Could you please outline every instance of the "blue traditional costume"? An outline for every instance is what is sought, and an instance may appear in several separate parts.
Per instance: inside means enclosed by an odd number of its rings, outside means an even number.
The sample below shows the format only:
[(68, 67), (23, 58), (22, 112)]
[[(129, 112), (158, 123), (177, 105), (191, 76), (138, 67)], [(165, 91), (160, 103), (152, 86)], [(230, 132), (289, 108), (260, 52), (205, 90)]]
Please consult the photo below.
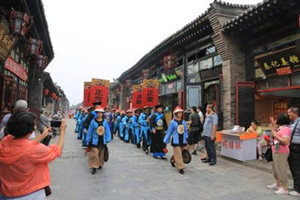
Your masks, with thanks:
[(103, 113), (102, 119), (100, 120), (99, 121), (98, 117), (92, 120), (89, 127), (88, 132), (86, 136), (86, 145), (90, 146), (89, 159), (89, 168), (92, 169), (92, 174), (96, 174), (96, 169), (101, 169), (104, 165), (104, 155), (107, 143), (111, 141), (111, 133), (110, 128), (108, 123), (104, 117), (104, 110), (100, 107), (95, 109), (96, 114), (97, 113), (99, 112)]
[(123, 119), (125, 116), (125, 111), (121, 111), (121, 115), (119, 119), (120, 119), (119, 128), (118, 132), (119, 130), (119, 136), (123, 141), (124, 139), (124, 134), (125, 136), (124, 132), (125, 126), (124, 128), (125, 124), (123, 120)]
[(133, 143), (134, 144), (136, 144), (138, 148), (140, 148), (141, 134), (140, 128), (138, 122), (138, 121), (140, 114), (141, 109), (136, 109), (134, 114), (131, 119), (132, 127)]
[(131, 110), (127, 110), (126, 112), (126, 116), (123, 118), (124, 126), (124, 133), (125, 133), (124, 137), (124, 141), (128, 143), (130, 141), (131, 137), (130, 131), (132, 130), (132, 126), (131, 119), (132, 112)]
[[(173, 155), (170, 162), (172, 166), (177, 168), (181, 174), (184, 174), (184, 164), (182, 155), (182, 151), (186, 148), (188, 135), (187, 124), (185, 120), (179, 119), (177, 118), (179, 117), (175, 117), (170, 123), (169, 127), (168, 128), (166, 136), (164, 138), (164, 143), (166, 144), (170, 143), (170, 139), (171, 140), (171, 144), (173, 148)], [(183, 113), (183, 111), (180, 107), (176, 107), (173, 113), (176, 116), (177, 113)], [(172, 141), (171, 139), (172, 136)]]
[(151, 143), (150, 136), (150, 107), (145, 106), (144, 109), (144, 111), (140, 116), (138, 121), (141, 128), (141, 134), (143, 146), (143, 150), (148, 154), (148, 147), (149, 147)]
[(155, 158), (160, 157), (164, 159), (165, 159), (165, 154), (164, 149), (166, 148), (166, 144), (163, 141), (165, 135), (165, 131), (166, 131), (168, 127), (165, 118), (164, 114), (162, 112), (158, 112), (159, 107), (160, 108), (164, 109), (162, 105), (157, 105), (155, 108), (157, 112), (156, 112), (152, 115), (150, 120), (151, 132), (151, 145), (150, 152), (153, 153), (153, 157)]

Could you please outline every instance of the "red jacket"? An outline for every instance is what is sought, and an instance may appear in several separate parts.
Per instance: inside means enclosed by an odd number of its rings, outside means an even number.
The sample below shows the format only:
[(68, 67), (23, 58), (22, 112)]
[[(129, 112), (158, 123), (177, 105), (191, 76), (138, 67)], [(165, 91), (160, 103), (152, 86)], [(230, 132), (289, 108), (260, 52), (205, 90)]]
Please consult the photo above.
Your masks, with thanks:
[(50, 185), (50, 177), (48, 163), (52, 161), (56, 158), (60, 156), (61, 152), (59, 147), (55, 145), (46, 146), (42, 144), (37, 142), (33, 142), (27, 139), (14, 139), (14, 137), (8, 134), (0, 143), (0, 193), (8, 197), (16, 197), (26, 195), (41, 189), (49, 185)]

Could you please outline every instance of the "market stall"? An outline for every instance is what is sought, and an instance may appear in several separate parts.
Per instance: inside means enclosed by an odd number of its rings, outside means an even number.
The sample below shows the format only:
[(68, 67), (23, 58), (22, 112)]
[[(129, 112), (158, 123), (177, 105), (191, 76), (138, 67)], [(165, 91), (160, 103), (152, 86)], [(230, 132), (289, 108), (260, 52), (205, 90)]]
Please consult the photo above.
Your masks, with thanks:
[(256, 133), (238, 132), (230, 130), (223, 130), (225, 131), (218, 132), (217, 135), (218, 135), (217, 140), (221, 142), (221, 155), (227, 157), (241, 161), (254, 160), (256, 159), (256, 153), (257, 135)]

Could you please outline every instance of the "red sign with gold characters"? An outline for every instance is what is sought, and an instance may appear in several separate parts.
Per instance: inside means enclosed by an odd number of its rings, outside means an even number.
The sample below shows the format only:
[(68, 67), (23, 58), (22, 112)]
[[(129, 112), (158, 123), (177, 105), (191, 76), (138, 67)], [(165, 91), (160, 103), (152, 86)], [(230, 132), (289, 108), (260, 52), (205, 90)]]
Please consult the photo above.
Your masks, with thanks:
[(142, 95), (142, 85), (133, 85), (132, 88), (133, 86), (132, 99), (132, 107), (135, 108), (143, 108)]
[(159, 85), (159, 81), (154, 79), (144, 79), (142, 85), (142, 102), (143, 106), (150, 106), (152, 107), (157, 105), (158, 103)]
[(109, 90), (108, 87), (103, 86), (99, 86), (95, 85), (93, 86), (91, 86), (90, 90), (91, 96), (91, 100), (92, 104), (94, 102), (99, 102), (100, 100), (102, 108), (103, 107), (106, 107), (108, 104), (108, 94)]
[(28, 76), (26, 71), (21, 65), (16, 62), (10, 57), (8, 57), (7, 61), (6, 59), (5, 68), (7, 69), (13, 73), (24, 81), (27, 81)]
[(102, 108), (103, 107), (105, 107), (108, 105), (108, 101), (109, 87), (110, 83), (109, 80), (99, 79), (93, 78), (91, 82), (90, 91), (90, 101), (91, 105), (93, 102), (99, 102), (100, 100)]
[(84, 98), (83, 105), (86, 107), (92, 106), (91, 97), (90, 99), (91, 95), (90, 91), (91, 83), (92, 82), (84, 82)]
[(135, 108), (143, 108), (143, 105), (142, 92), (134, 92), (132, 95), (132, 107)]

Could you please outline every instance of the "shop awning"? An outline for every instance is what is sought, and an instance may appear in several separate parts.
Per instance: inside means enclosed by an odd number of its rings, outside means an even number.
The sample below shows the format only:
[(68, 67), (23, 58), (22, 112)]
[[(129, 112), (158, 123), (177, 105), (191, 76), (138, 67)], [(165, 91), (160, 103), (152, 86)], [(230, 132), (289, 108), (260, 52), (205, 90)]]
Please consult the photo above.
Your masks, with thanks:
[(283, 97), (296, 98), (300, 98), (300, 86), (294, 86), (290, 87), (280, 88), (275, 88), (263, 90), (257, 90), (258, 93), (263, 96), (276, 96)]

